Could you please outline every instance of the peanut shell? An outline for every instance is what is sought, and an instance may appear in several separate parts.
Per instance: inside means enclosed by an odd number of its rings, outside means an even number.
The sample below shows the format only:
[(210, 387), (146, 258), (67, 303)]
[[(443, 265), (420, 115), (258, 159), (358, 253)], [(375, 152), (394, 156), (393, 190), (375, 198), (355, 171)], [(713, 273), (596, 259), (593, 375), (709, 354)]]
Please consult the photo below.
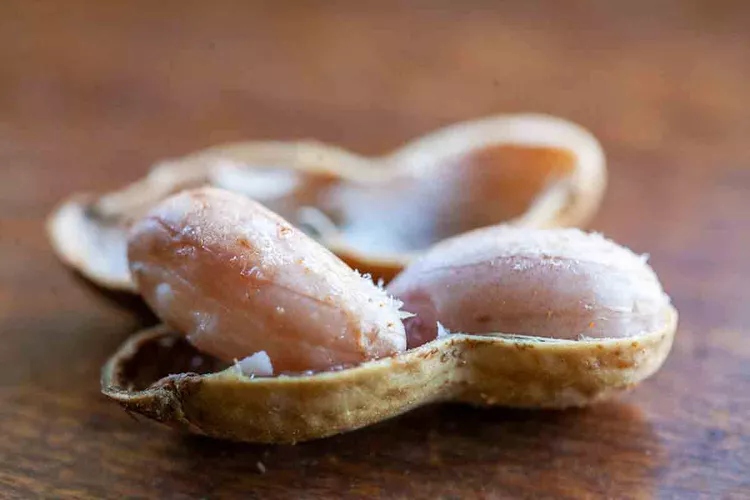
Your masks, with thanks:
[(48, 234), (58, 255), (64, 262), (101, 286), (133, 292), (135, 288), (126, 263), (125, 233), (130, 225), (161, 200), (184, 189), (209, 185), (247, 194), (311, 234), (354, 268), (387, 281), (434, 242), (475, 228), (503, 223), (526, 227), (576, 227), (584, 225), (597, 210), (606, 184), (605, 158), (597, 141), (589, 132), (565, 120), (543, 115), (500, 115), (453, 125), (414, 140), (390, 154), (378, 157), (363, 157), (336, 147), (313, 142), (292, 143), (263, 141), (224, 145), (158, 164), (147, 177), (121, 190), (98, 197), (77, 194), (59, 206), (48, 220)]
[[(677, 323), (677, 311), (669, 305), (662, 329), (629, 338), (585, 340), (556, 340), (529, 337), (452, 334), (395, 356), (365, 363), (345, 370), (269, 378), (248, 378), (235, 366), (225, 367), (195, 351), (180, 334), (161, 326), (133, 336), (123, 344), (102, 369), (102, 390), (105, 395), (118, 402), (126, 409), (178, 429), (219, 438), (260, 443), (296, 443), (346, 432), (385, 420), (426, 404), (449, 401), (462, 402), (480, 406), (505, 406), (521, 408), (563, 408), (587, 405), (634, 386), (659, 370), (671, 347)], [(194, 373), (200, 366), (208, 371), (203, 374)], [(178, 359), (183, 365), (175, 367)]]

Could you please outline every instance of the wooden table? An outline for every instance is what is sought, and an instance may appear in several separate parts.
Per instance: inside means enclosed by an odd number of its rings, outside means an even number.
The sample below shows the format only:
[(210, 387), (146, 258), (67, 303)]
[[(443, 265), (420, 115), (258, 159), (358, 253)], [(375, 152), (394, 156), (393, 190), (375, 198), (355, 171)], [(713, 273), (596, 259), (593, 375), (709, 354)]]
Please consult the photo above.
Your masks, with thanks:
[[(750, 498), (750, 2), (559, 2), (423, 1), (406, 6), (381, 2), (125, 2), (4, 0), (0, 5), (0, 466), (0, 497), (23, 498), (317, 498)], [(249, 138), (316, 138), (367, 153), (383, 152), (405, 140), (451, 122), (496, 112), (542, 111), (570, 118), (595, 131), (608, 152), (611, 182), (605, 202), (592, 227), (641, 252), (647, 252), (682, 315), (675, 347), (663, 370), (633, 393), (584, 411), (529, 412), (446, 406), (427, 408), (359, 432), (297, 446), (254, 446), (186, 436), (134, 419), (99, 394), (99, 366), (128, 335), (152, 320), (138, 301), (101, 293), (63, 267), (53, 256), (43, 231), (44, 218), (58, 200), (74, 191), (111, 189), (141, 176), (153, 161), (221, 142)]]

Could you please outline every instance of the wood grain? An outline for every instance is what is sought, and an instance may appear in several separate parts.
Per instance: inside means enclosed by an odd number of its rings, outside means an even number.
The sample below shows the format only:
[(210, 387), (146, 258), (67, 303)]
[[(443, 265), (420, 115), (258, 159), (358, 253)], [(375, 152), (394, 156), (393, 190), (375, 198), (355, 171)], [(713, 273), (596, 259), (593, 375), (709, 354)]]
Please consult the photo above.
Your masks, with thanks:
[[(422, 1), (408, 2), (123, 2), (6, 0), (0, 3), (0, 424), (0, 496), (7, 498), (600, 498), (750, 498), (750, 146), (750, 5), (746, 2), (560, 2)], [(459, 406), (431, 407), (359, 432), (294, 447), (251, 446), (187, 437), (132, 418), (99, 395), (98, 376), (101, 363), (135, 328), (153, 321), (138, 302), (98, 291), (57, 263), (43, 234), (43, 218), (61, 198), (76, 190), (109, 190), (142, 175), (153, 161), (221, 142), (249, 138), (316, 138), (374, 154), (446, 123), (493, 113), (542, 110), (585, 124), (600, 137), (608, 153), (612, 185), (593, 227), (641, 252), (647, 252), (683, 316), (674, 351), (661, 373), (628, 396), (587, 410), (557, 413), (475, 409)]]

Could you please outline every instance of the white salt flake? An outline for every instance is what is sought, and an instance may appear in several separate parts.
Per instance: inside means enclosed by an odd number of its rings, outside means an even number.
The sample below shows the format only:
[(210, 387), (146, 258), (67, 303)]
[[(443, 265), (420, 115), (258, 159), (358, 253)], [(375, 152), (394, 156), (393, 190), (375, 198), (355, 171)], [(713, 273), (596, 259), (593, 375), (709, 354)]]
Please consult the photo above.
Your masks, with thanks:
[(438, 339), (449, 336), (452, 333), (444, 327), (440, 322), (437, 322), (437, 337)]
[(399, 318), (403, 320), (409, 318), (414, 317), (417, 315), (416, 314), (403, 310), (399, 310), (398, 313)]
[(245, 375), (250, 377), (259, 376), (272, 376), (274, 372), (272, 363), (268, 354), (264, 351), (260, 351), (238, 361), (235, 361), (235, 365), (240, 372)]

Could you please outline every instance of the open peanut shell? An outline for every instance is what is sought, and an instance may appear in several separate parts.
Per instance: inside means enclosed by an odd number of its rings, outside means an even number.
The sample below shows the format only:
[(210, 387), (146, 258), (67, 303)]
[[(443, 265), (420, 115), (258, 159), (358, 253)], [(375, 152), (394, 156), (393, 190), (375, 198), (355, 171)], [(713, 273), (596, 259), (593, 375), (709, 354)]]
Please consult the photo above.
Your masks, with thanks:
[(492, 117), (453, 125), (417, 139), (382, 157), (363, 157), (332, 146), (311, 142), (253, 142), (224, 145), (157, 165), (147, 177), (119, 191), (99, 197), (78, 194), (60, 205), (48, 220), (48, 231), (54, 248), (62, 260), (99, 285), (114, 289), (135, 291), (126, 263), (126, 234), (130, 224), (162, 199), (183, 189), (209, 185), (247, 194), (308, 232), (353, 267), (388, 280), (417, 255), (439, 240), (476, 228), (503, 223), (527, 227), (583, 226), (598, 208), (606, 182), (604, 155), (596, 139), (587, 131), (565, 120), (543, 115), (510, 115)]
[(665, 311), (663, 327), (651, 333), (616, 339), (561, 340), (513, 335), (479, 335), (451, 334), (395, 356), (340, 370), (298, 375), (282, 375), (270, 378), (248, 378), (238, 368), (202, 355), (180, 335), (163, 326), (144, 331), (128, 339), (102, 369), (102, 389), (104, 394), (117, 401), (126, 409), (179, 429), (220, 438), (260, 443), (292, 443), (320, 438), (349, 431), (379, 422), (426, 404), (443, 401), (463, 402), (481, 406), (504, 406), (526, 408), (561, 408), (586, 405), (638, 384), (658, 370), (670, 350), (677, 324), (677, 311), (669, 305)]

